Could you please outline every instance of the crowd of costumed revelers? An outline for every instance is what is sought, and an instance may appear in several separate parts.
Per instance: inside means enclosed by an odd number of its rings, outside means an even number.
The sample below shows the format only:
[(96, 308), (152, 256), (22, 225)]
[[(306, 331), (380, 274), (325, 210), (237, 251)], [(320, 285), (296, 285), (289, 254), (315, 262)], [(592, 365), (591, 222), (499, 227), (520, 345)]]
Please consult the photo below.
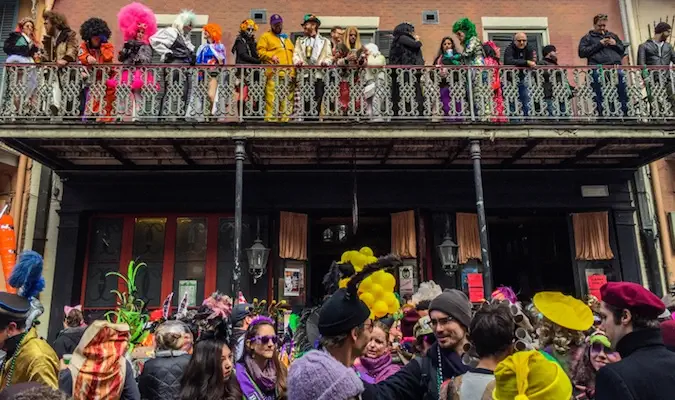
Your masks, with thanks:
[(0, 368), (0, 399), (48, 399), (253, 400), (450, 399), (454, 400), (509, 399), (523, 400), (616, 399), (659, 399), (668, 397), (625, 397), (638, 390), (661, 394), (672, 385), (672, 367), (675, 363), (675, 323), (669, 311), (675, 305), (670, 298), (662, 300), (638, 284), (619, 282), (605, 284), (600, 291), (602, 301), (590, 295), (586, 302), (559, 292), (539, 292), (526, 304), (508, 287), (498, 287), (487, 300), (471, 303), (464, 291), (442, 288), (432, 281), (422, 282), (410, 300), (403, 303), (395, 290), (397, 283), (392, 272), (403, 264), (397, 256), (375, 257), (370, 247), (344, 253), (322, 280), (326, 295), (321, 305), (312, 307), (290, 306), (284, 301), (246, 300), (242, 292), (233, 297), (218, 292), (211, 295), (198, 307), (189, 307), (187, 294), (178, 300), (169, 294), (161, 308), (149, 312), (146, 302), (138, 296), (137, 278), (146, 266), (140, 262), (131, 262), (125, 274), (112, 272), (125, 290), (113, 291), (118, 307), (97, 320), (87, 321), (81, 306), (65, 307), (64, 328), (49, 345), (36, 331), (44, 310), (38, 299), (44, 287), (41, 255), (31, 251), (21, 254), (8, 282), (17, 293), (0, 292), (0, 346), (6, 354)]

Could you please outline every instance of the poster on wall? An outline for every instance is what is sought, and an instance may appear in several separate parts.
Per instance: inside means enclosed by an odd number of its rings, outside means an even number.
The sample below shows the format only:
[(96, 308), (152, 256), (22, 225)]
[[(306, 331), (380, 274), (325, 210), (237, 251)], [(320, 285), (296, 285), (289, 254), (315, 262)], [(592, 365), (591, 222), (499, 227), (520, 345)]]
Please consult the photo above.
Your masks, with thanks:
[(399, 272), (400, 292), (401, 297), (410, 296), (414, 295), (414, 277), (413, 266), (408, 265), (404, 265), (399, 268)]
[(182, 299), (185, 296), (187, 299), (188, 307), (192, 307), (197, 306), (196, 296), (197, 290), (197, 280), (180, 280), (179, 283), (178, 297)]
[(297, 268), (285, 268), (284, 273), (284, 296), (291, 296), (295, 297), (300, 296), (301, 274), (301, 270)]

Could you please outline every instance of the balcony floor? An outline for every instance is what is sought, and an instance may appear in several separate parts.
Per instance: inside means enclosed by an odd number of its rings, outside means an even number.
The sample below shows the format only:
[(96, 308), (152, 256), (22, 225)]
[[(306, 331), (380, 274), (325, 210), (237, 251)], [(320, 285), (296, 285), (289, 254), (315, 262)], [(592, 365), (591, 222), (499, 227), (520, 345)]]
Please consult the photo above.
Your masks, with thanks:
[(549, 125), (537, 124), (503, 125), (449, 124), (421, 122), (392, 122), (379, 124), (339, 123), (323, 123), (273, 124), (260, 123), (232, 124), (166, 125), (142, 124), (0, 125), (0, 139), (13, 148), (60, 172), (144, 170), (175, 171), (196, 170), (231, 170), (234, 166), (234, 139), (246, 139), (247, 168), (264, 170), (285, 169), (351, 169), (355, 165), (362, 169), (470, 169), (472, 163), (469, 153), (469, 139), (481, 139), (483, 167), (490, 169), (598, 169), (635, 168), (675, 152), (675, 130), (671, 124), (663, 125)]

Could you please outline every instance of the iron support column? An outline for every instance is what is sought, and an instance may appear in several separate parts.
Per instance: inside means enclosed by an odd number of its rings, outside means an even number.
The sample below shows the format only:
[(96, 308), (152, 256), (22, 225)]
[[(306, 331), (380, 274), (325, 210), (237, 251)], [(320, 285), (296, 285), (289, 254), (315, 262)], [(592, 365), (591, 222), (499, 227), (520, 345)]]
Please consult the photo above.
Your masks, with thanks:
[(245, 144), (245, 140), (235, 140), (235, 209), (234, 242), (234, 266), (232, 274), (232, 296), (236, 299), (241, 287), (241, 262), (242, 230), (243, 210), (242, 212), (243, 202), (243, 164), (246, 157)]
[(477, 209), (479, 234), (481, 249), (482, 263), (483, 267), (482, 270), (484, 282), (485, 299), (489, 298), (493, 290), (492, 269), (490, 260), (489, 243), (483, 192), (481, 164), (481, 152), (479, 140), (472, 140), (470, 146), (470, 154), (473, 162), (474, 182), (476, 194), (476, 205)]

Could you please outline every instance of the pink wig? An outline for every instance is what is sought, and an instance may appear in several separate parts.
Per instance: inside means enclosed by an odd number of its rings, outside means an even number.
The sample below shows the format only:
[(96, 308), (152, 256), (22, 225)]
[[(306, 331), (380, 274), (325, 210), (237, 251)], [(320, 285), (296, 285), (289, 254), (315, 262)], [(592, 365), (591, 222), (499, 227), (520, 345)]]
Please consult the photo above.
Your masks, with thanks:
[(118, 14), (118, 18), (119, 28), (123, 35), (125, 41), (135, 39), (139, 26), (143, 25), (145, 28), (145, 35), (143, 39), (145, 43), (149, 43), (149, 38), (157, 32), (157, 23), (155, 15), (151, 9), (141, 3), (135, 2), (123, 7)]

